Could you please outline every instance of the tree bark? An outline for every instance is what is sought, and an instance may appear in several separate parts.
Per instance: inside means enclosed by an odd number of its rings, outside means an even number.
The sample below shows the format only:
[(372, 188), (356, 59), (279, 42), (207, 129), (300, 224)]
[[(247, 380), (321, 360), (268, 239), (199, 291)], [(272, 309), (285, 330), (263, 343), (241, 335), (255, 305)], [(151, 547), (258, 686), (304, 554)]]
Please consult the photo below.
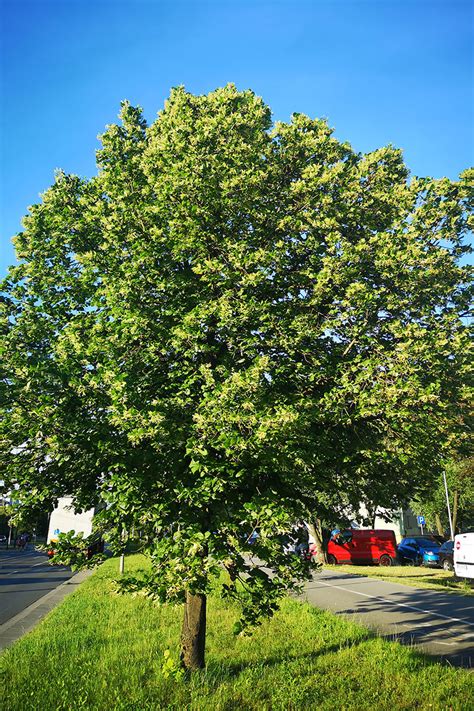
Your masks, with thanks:
[(442, 525), (440, 516), (439, 514), (435, 514), (435, 520), (437, 531), (439, 535), (444, 536), (444, 529)]
[(375, 524), (377, 516), (377, 507), (374, 507), (374, 508), (371, 515), (371, 526), (374, 531), (375, 528)]
[(458, 515), (458, 511), (459, 491), (457, 490), (454, 491), (453, 500), (452, 524), (453, 530), (453, 535), (456, 535), (457, 519)]
[(327, 553), (326, 548), (324, 544), (321, 526), (319, 521), (309, 521), (308, 526), (309, 532), (315, 541), (316, 549), (316, 559), (318, 563), (323, 564), (327, 563)]
[(119, 574), (123, 575), (124, 571), (124, 561), (125, 555), (126, 537), (126, 533), (124, 529), (122, 529), (121, 538), (122, 548), (120, 557), (119, 562)]
[(186, 590), (186, 597), (184, 609), (184, 616), (181, 637), (181, 662), (184, 668), (189, 671), (205, 668), (205, 663), (206, 614), (206, 595), (202, 594), (193, 594)]

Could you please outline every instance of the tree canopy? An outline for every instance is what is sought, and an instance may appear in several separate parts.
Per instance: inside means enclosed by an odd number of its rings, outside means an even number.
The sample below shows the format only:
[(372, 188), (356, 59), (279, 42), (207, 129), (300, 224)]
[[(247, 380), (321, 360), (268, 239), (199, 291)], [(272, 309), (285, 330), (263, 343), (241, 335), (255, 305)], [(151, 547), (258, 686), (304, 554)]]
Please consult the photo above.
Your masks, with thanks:
[(101, 515), (118, 531), (135, 526), (146, 532), (154, 568), (148, 585), (161, 600), (204, 599), (212, 580), (224, 566), (230, 576), (223, 590), (241, 600), (244, 612), (239, 628), (274, 610), (279, 596), (307, 574), (307, 565), (286, 551), (292, 525), (312, 510), (376, 500), (383, 508), (409, 499), (426, 477), (437, 473), (447, 446), (465, 438), (466, 375), (469, 365), (469, 339), (464, 317), (469, 304), (469, 271), (461, 263), (471, 219), (473, 170), (467, 170), (458, 181), (410, 178), (400, 150), (388, 146), (363, 155), (337, 139), (325, 121), (294, 113), (289, 123), (272, 123), (270, 110), (258, 96), (230, 85), (199, 97), (176, 87), (149, 128), (140, 109), (123, 102), (119, 124), (106, 127), (97, 156), (98, 175), (88, 180), (59, 172), (39, 204), (32, 206), (15, 243), (19, 261), (3, 284), (2, 478), (20, 483), (25, 505), (73, 494), (79, 508), (107, 501)]

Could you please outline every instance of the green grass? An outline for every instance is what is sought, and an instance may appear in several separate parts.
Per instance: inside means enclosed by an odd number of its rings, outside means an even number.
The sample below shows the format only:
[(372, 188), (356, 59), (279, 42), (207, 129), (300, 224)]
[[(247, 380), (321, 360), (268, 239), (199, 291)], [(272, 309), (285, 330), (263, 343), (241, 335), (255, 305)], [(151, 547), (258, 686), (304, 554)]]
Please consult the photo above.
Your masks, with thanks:
[(411, 566), (398, 566), (388, 567), (352, 565), (338, 565), (336, 566), (325, 566), (325, 569), (334, 571), (366, 576), (421, 588), (440, 590), (447, 592), (460, 593), (466, 595), (474, 595), (474, 590), (467, 581), (459, 580), (455, 579), (453, 572), (448, 572), (438, 568), (431, 568)]
[[(207, 651), (207, 670), (193, 675), (189, 681), (163, 676), (163, 651), (169, 648), (176, 659), (182, 612), (179, 608), (155, 606), (146, 599), (111, 595), (112, 580), (117, 574), (117, 560), (109, 560), (29, 634), (0, 656), (0, 707), (4, 711), (47, 711), (85, 709), (101, 711), (155, 711), (162, 709), (206, 711), (256, 710), (329, 710), (457, 709), (465, 711), (474, 694), (474, 677), (469, 672), (440, 665), (409, 648), (373, 636), (363, 628), (331, 614), (290, 599), (285, 600), (279, 613), (256, 630), (252, 638), (233, 637), (231, 630), (238, 610), (213, 596), (209, 603)], [(127, 570), (143, 568), (144, 558), (131, 555), (127, 560)]]

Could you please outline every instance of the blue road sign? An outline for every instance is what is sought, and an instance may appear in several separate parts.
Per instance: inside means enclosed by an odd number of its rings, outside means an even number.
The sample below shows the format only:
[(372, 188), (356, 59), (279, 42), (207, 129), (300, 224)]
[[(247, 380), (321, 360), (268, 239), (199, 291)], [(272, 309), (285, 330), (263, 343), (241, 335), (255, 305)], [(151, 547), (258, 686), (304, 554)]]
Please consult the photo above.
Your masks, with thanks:
[(418, 515), (417, 520), (419, 526), (425, 525), (425, 517), (423, 516), (419, 516)]
[(55, 529), (54, 531), (54, 535), (59, 535), (60, 531), (60, 529)]

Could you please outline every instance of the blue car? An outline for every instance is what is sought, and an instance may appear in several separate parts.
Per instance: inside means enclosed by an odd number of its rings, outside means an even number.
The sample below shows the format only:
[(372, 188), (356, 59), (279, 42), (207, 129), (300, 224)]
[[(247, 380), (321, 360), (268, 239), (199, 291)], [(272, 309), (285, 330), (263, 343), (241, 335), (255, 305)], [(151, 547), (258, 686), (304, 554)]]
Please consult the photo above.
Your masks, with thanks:
[(433, 538), (421, 536), (405, 537), (398, 546), (398, 557), (401, 564), (409, 563), (419, 565), (431, 566), (435, 567), (439, 565), (439, 557), (440, 543)]

